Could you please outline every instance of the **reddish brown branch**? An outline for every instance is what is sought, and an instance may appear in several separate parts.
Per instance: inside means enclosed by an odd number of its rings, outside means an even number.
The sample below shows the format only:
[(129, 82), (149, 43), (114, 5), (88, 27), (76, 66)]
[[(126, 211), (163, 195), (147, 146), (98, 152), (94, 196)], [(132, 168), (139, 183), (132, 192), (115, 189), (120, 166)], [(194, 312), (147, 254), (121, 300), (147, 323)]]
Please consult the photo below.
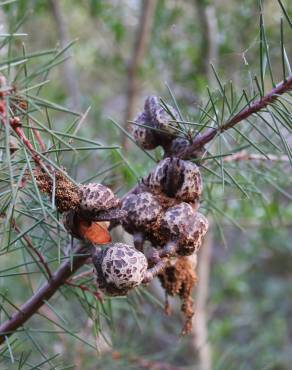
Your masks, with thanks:
[(87, 292), (91, 294), (100, 301), (102, 302), (103, 301), (103, 297), (102, 293), (98, 291), (94, 291), (90, 289), (86, 286), (81, 284), (77, 284), (73, 283), (69, 280), (70, 281), (66, 281), (66, 285), (72, 286), (72, 287), (81, 289), (82, 291)]
[(201, 135), (196, 137), (191, 145), (185, 148), (177, 155), (181, 158), (190, 158), (194, 151), (202, 147), (209, 142), (216, 136), (221, 133), (231, 128), (237, 124), (251, 116), (251, 115), (260, 111), (275, 101), (281, 95), (291, 90), (292, 88), (292, 75), (286, 80), (279, 84), (268, 93), (264, 96), (257, 100), (253, 102), (230, 119), (224, 124), (217, 128), (213, 128), (209, 129)]
[(48, 300), (59, 290), (61, 286), (65, 284), (67, 279), (85, 263), (88, 257), (88, 249), (80, 245), (74, 249), (74, 256), (73, 261), (69, 260), (63, 263), (59, 268), (52, 276), (49, 281), (44, 284), (31, 298), (19, 308), (19, 310), (0, 326), (0, 345), (4, 342), (6, 337), (12, 334), (36, 313), (43, 304)]
[[(39, 156), (28, 139), (27, 138), (23, 131), (21, 127), (20, 120), (18, 117), (11, 117), (9, 120), (10, 125), (13, 130), (20, 139), (22, 142), (24, 144), (31, 154), (32, 158), (38, 167), (42, 165), (41, 160)], [(2, 124), (5, 128), (6, 124), (6, 105), (4, 100), (0, 101), (0, 116)]]
[(38, 130), (34, 127), (33, 128), (33, 132), (37, 140), (39, 145), (42, 152), (45, 152), (46, 151), (46, 147)]
[[(44, 268), (46, 272), (48, 277), (51, 278), (52, 276), (52, 274), (49, 267), (45, 260), (44, 256), (35, 248), (31, 240), (27, 235), (22, 235), (23, 238), (26, 242), (28, 246), (33, 252), (35, 254), (36, 254), (39, 259), (39, 261), (42, 265)], [(19, 233), (22, 233), (17, 225), (15, 220), (12, 221), (12, 226), (15, 231)]]
[(29, 140), (28, 140), (21, 127), (20, 121), (18, 117), (13, 117), (15, 118), (10, 118), (10, 125), (11, 127), (29, 151), (31, 154), (33, 160), (37, 166), (42, 166), (41, 160), (39, 155), (38, 155), (36, 151), (33, 147)]

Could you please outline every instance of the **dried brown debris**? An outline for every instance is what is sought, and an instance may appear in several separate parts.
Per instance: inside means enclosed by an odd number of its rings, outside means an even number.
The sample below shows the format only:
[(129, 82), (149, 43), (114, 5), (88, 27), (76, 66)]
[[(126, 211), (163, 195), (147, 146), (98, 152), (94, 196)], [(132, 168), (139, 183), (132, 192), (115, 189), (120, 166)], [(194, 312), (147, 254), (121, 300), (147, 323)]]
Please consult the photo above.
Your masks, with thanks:
[(180, 257), (174, 261), (170, 261), (168, 265), (165, 269), (159, 276), (162, 286), (167, 294), (171, 296), (179, 296), (182, 301), (181, 310), (185, 317), (185, 321), (184, 326), (182, 330), (182, 336), (191, 332), (192, 326), (192, 318), (194, 314), (192, 294), (192, 290), (197, 281), (197, 277), (192, 264), (188, 257)]

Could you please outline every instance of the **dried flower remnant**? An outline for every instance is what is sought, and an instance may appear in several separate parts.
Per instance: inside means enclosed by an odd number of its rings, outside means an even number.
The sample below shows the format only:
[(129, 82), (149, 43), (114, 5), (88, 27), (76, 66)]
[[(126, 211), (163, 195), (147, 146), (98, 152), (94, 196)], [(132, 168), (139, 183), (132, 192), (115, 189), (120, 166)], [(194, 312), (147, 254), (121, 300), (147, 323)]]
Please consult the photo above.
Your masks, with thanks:
[[(80, 203), (81, 195), (79, 187), (71, 182), (67, 177), (60, 172), (55, 172), (55, 203), (58, 211), (62, 213), (73, 209), (77, 209)], [(44, 193), (48, 194), (49, 196), (53, 196), (54, 186), (54, 182), (52, 178), (45, 172), (38, 169), (34, 171), (34, 176), (38, 185), (39, 189)]]
[(182, 331), (182, 335), (190, 333), (192, 328), (192, 318), (194, 314), (193, 304), (193, 300), (191, 296), (193, 287), (196, 283), (197, 279), (196, 274), (194, 269), (194, 265), (189, 257), (180, 257), (174, 261), (170, 261), (167, 266), (162, 273), (159, 274), (159, 279), (163, 287), (168, 295), (173, 296), (179, 296), (182, 301), (181, 310), (185, 317), (185, 322)]

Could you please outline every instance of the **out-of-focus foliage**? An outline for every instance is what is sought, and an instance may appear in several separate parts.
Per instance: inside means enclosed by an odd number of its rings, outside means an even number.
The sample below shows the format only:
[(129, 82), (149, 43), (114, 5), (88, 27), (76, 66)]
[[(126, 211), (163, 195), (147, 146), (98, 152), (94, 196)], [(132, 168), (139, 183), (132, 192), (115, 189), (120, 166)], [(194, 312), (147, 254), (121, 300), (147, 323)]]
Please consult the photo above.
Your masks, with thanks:
[[(228, 167), (240, 185), (246, 185), (252, 196), (246, 199), (237, 187), (223, 191), (220, 180), (208, 177), (202, 207), (213, 217), (212, 258), (208, 307), (209, 319), (209, 339), (213, 354), (213, 369), (260, 369), (289, 370), (292, 362), (291, 289), (292, 241), (291, 168), (288, 163), (279, 168), (272, 161), (258, 165), (236, 162)], [(23, 343), (14, 345), (11, 338), (12, 356), (9, 346), (2, 350), (0, 363), (2, 369), (18, 369), (19, 362), (11, 363), (11, 355), (16, 361), (24, 350), (23, 368), (50, 369), (140, 369), (135, 357), (167, 362), (185, 369), (195, 369), (198, 359), (192, 337), (178, 338), (181, 322), (178, 312), (170, 318), (164, 315), (158, 287), (151, 289), (155, 299), (142, 290), (126, 299), (107, 300), (104, 308), (87, 296), (67, 291), (59, 312), (53, 312), (48, 304), (45, 312), (61, 326), (47, 324), (40, 328), (31, 319), (35, 332), (28, 331)], [(108, 117), (122, 124), (126, 102), (127, 67), (131, 58), (139, 17), (140, 1), (61, 0), (60, 7), (69, 41), (78, 39), (70, 49), (80, 99), (78, 107), (73, 106), (73, 99), (66, 85), (62, 63), (52, 69), (47, 77), (51, 82), (42, 86), (42, 97), (74, 110), (85, 112), (90, 105), (90, 110), (77, 134), (109, 146), (119, 144), (120, 132)], [(215, 77), (210, 82), (204, 71), (203, 49), (206, 39), (195, 2), (158, 0), (147, 54), (139, 70), (140, 87), (138, 111), (147, 95), (154, 94), (169, 98), (166, 82), (174, 93), (186, 120), (198, 121), (198, 107), (207, 98), (206, 85), (210, 83), (215, 91), (215, 98), (220, 95)], [(261, 73), (259, 65), (259, 5), (253, 0), (237, 2), (229, 0), (213, 0), (218, 26), (217, 40), (219, 53), (216, 69), (224, 81), (232, 80), (239, 96), (243, 88), (250, 92), (250, 76)], [(11, 45), (11, 55), (18, 55), (24, 41), (26, 54), (41, 50), (55, 48), (60, 37), (49, 2), (42, 0), (19, 0), (0, 8), (2, 33), (25, 32), (29, 36), (17, 37)], [(70, 175), (78, 181), (84, 181), (111, 166), (117, 166), (110, 172), (106, 172), (95, 178), (106, 183), (122, 194), (134, 184), (137, 176), (143, 176), (153, 164), (145, 154), (133, 145), (127, 154), (115, 150), (90, 152), (85, 150), (77, 159), (66, 153), (62, 164), (72, 168)], [(269, 40), (270, 54), (275, 82), (282, 81), (282, 68), (279, 19), (283, 14), (277, 1), (267, 0), (263, 3), (266, 36)], [(1, 278), (1, 295), (11, 293), (11, 285), (18, 306), (26, 299), (30, 289), (30, 278), (21, 275), (8, 278), (4, 268), (9, 261), (0, 255)], [(60, 131), (70, 126), (73, 119), (54, 109), (49, 117)], [(286, 53), (292, 58), (291, 33), (287, 32)], [(30, 63), (30, 72), (39, 69), (40, 61), (32, 59)], [(126, 156), (130, 166), (122, 165), (120, 153)], [(247, 142), (238, 135), (237, 147), (244, 146)], [(94, 321), (95, 311), (103, 317), (100, 323)], [(7, 59), (7, 47), (1, 50), (1, 59)], [(292, 13), (292, 3), (285, 1), (288, 14)], [(210, 148), (213, 154), (221, 153), (218, 145)], [(265, 85), (267, 90), (273, 86), (268, 77)], [(35, 235), (35, 242), (41, 242), (42, 235)], [(98, 351), (91, 345), (96, 338)], [(242, 130), (248, 136), (250, 126)], [(290, 28), (284, 18), (286, 32)], [(53, 299), (54, 303), (61, 299), (61, 295)], [(279, 137), (275, 145), (282, 145)], [(33, 283), (37, 286), (37, 280), (32, 276)], [(83, 309), (79, 303), (86, 300)], [(100, 335), (98, 324), (103, 325)], [(1, 322), (6, 313), (1, 312)], [(258, 145), (260, 135), (255, 136)], [(204, 177), (211, 173), (205, 170)]]

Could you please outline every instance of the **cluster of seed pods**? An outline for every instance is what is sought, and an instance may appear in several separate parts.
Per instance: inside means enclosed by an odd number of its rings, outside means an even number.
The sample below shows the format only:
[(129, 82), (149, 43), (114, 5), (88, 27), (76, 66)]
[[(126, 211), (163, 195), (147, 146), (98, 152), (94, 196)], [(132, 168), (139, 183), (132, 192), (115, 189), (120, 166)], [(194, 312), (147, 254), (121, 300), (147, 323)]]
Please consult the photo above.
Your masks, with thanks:
[(98, 288), (107, 294), (113, 296), (126, 295), (131, 290), (140, 284), (147, 274), (148, 263), (145, 255), (132, 247), (122, 243), (111, 243), (111, 237), (108, 231), (109, 222), (118, 218), (127, 217), (126, 213), (120, 210), (120, 201), (109, 188), (101, 184), (95, 183), (79, 186), (79, 206), (74, 209), (64, 213), (63, 220), (66, 230), (74, 237), (84, 241), (89, 242), (97, 247), (92, 256), (92, 261), (96, 270)]
[[(175, 155), (188, 143), (187, 139), (176, 138), (175, 123), (179, 118), (177, 111), (172, 107), (168, 106), (164, 107), (160, 106), (158, 98), (152, 96), (146, 99), (144, 111), (139, 114), (133, 126), (133, 135), (138, 145), (147, 150), (151, 150), (161, 145), (166, 155), (147, 176), (141, 180), (136, 188), (121, 201), (106, 187), (100, 184), (80, 185), (80, 203), (78, 208), (65, 214), (64, 221), (66, 227), (74, 237), (90, 241), (94, 244), (101, 244), (95, 234), (100, 236), (100, 220), (110, 220), (119, 217), (119, 222), (126, 231), (133, 235), (134, 247), (121, 243), (113, 243), (97, 249), (93, 256), (93, 263), (96, 268), (98, 287), (108, 295), (126, 295), (131, 290), (142, 283), (146, 283), (158, 275), (166, 292), (172, 295), (187, 296), (183, 304), (190, 303), (190, 288), (195, 280), (192, 273), (192, 283), (190, 284), (186, 273), (179, 275), (186, 281), (180, 281), (175, 290), (172, 283), (167, 281), (166, 269), (173, 269), (173, 262), (178, 267), (187, 263), (188, 256), (195, 255), (202, 244), (203, 238), (208, 229), (208, 222), (204, 215), (199, 212), (200, 198), (203, 189), (201, 176), (198, 165), (189, 160), (184, 160)], [(146, 259), (144, 248), (144, 241), (150, 242), (152, 246), (152, 251)], [(103, 236), (103, 240), (108, 244), (110, 240)]]
[(121, 210), (125, 212), (128, 216), (123, 219), (122, 224), (125, 230), (134, 236), (134, 242), (138, 249), (142, 249), (143, 240), (149, 240), (154, 247), (159, 249), (171, 243), (176, 245), (177, 254), (184, 256), (190, 255), (198, 251), (202, 243), (202, 240), (208, 229), (208, 221), (202, 214), (198, 212), (199, 204), (199, 200), (202, 190), (202, 182), (200, 173), (196, 164), (173, 157), (163, 159), (143, 181), (140, 188), (136, 194), (131, 194), (126, 197), (122, 204)]
[(201, 246), (203, 237), (208, 229), (208, 220), (198, 211), (202, 189), (202, 179), (198, 166), (191, 161), (179, 159), (176, 155), (188, 142), (187, 138), (176, 138), (175, 124), (179, 117), (178, 112), (171, 106), (161, 106), (157, 97), (151, 96), (146, 99), (143, 112), (139, 113), (132, 130), (133, 136), (138, 144), (144, 149), (154, 149), (160, 144), (165, 152), (165, 156), (142, 182), (134, 194), (130, 194), (124, 199), (121, 209), (126, 212), (127, 216), (122, 223), (125, 230), (134, 236), (134, 242), (137, 249), (142, 249), (144, 240), (149, 240), (155, 248), (162, 248), (170, 243), (175, 244), (178, 255), (186, 256), (195, 253)]

